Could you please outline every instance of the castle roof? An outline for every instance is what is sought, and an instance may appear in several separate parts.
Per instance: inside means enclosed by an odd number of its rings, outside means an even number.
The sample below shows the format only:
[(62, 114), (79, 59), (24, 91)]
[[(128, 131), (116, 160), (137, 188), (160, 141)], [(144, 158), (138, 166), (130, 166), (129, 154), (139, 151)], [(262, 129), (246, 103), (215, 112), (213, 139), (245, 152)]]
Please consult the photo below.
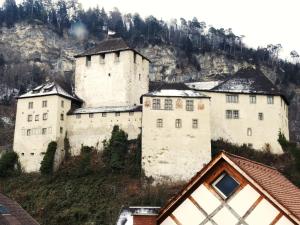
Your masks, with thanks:
[(187, 84), (189, 87), (198, 90), (213, 92), (233, 93), (252, 94), (276, 95), (282, 96), (287, 103), (287, 100), (283, 93), (263, 74), (260, 70), (251, 68), (248, 68), (239, 70), (236, 74), (223, 81), (198, 82), (188, 83)]
[(170, 210), (172, 211), (176, 205), (184, 199), (201, 181), (203, 177), (207, 176), (214, 168), (218, 168), (218, 162), (225, 162), (233, 168), (246, 179), (260, 192), (287, 215), (295, 221), (300, 222), (300, 189), (293, 184), (274, 168), (265, 165), (248, 159), (221, 151), (218, 155), (213, 158), (208, 164), (193, 177), (187, 185), (162, 208), (158, 218), (160, 221)]
[(151, 61), (146, 57), (142, 55), (142, 54), (138, 52), (133, 48), (126, 42), (121, 38), (110, 38), (110, 37), (102, 41), (95, 46), (85, 51), (84, 52), (74, 56), (75, 58), (80, 57), (88, 56), (92, 55), (96, 55), (100, 54), (105, 53), (120, 51), (131, 50), (140, 55), (145, 59), (149, 61)]
[(63, 89), (58, 83), (54, 82), (48, 82), (46, 83), (41, 85), (18, 97), (19, 99), (24, 98), (29, 98), (45, 96), (54, 95), (58, 95), (62, 97), (64, 97), (68, 99), (77, 101), (81, 102), (81, 101), (75, 94), (71, 94)]
[(4, 195), (0, 193), (0, 224), (3, 225), (39, 225), (39, 223), (30, 216), (18, 203), (10, 199)]
[(69, 113), (68, 114), (81, 114), (98, 113), (104, 113), (121, 112), (141, 112), (142, 110), (142, 106), (104, 106), (102, 107), (93, 107), (79, 108), (75, 109)]
[(150, 92), (146, 94), (142, 95), (144, 96), (148, 96), (167, 97), (179, 97), (198, 98), (209, 98), (208, 96), (201, 93), (193, 90), (183, 83), (176, 83), (156, 82), (150, 82), (149, 84), (149, 88)]

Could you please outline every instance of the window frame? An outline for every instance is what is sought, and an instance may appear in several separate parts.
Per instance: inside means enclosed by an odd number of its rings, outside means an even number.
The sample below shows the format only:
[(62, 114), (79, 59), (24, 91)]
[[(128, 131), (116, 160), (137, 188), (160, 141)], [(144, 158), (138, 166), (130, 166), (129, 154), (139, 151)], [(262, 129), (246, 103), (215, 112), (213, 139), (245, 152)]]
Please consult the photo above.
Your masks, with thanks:
[(226, 103), (239, 103), (239, 95), (237, 94), (226, 94)]
[(94, 113), (89, 113), (89, 118), (94, 118)]
[(91, 65), (91, 57), (92, 59), (91, 55), (87, 55), (86, 58), (86, 67), (90, 67)]
[[(194, 129), (198, 129), (198, 123), (199, 125), (198, 120), (199, 119), (192, 119), (192, 128)], [(196, 122), (196, 123), (195, 124), (195, 122)]]
[(267, 104), (274, 104), (274, 96), (270, 95), (268, 95), (267, 98)]
[[(211, 184), (211, 185), (217, 194), (221, 196), (224, 200), (228, 199), (238, 190), (241, 185), (241, 183), (240, 181), (225, 170), (221, 172), (217, 177)], [(234, 180), (237, 184), (237, 185), (227, 197), (216, 185), (227, 175)]]
[(182, 119), (176, 119), (175, 122), (175, 128), (182, 128)]
[(263, 112), (259, 112), (258, 115), (258, 120), (263, 121), (264, 120), (264, 116)]
[(154, 98), (152, 101), (152, 109), (155, 110), (160, 110), (161, 108), (161, 99), (157, 98)]
[(39, 121), (39, 114), (38, 114), (36, 115), (35, 116), (35, 121)]
[(46, 135), (47, 133), (47, 128), (42, 128), (42, 133), (41, 131), (42, 135)]
[(194, 100), (190, 99), (187, 99), (186, 102), (186, 111), (194, 111)]
[(171, 98), (165, 98), (164, 101), (164, 110), (173, 110), (173, 102)]
[(156, 127), (159, 128), (163, 128), (163, 119), (162, 118), (158, 118), (156, 121)]
[[(250, 104), (256, 104), (256, 99), (257, 101), (256, 95), (251, 95), (250, 94), (249, 99)], [(254, 98), (254, 102), (253, 100)]]
[(42, 108), (47, 108), (47, 100), (43, 100), (42, 103)]
[(48, 118), (48, 113), (43, 113), (43, 121), (46, 121)]
[(28, 109), (33, 109), (33, 102), (28, 102)]
[(33, 115), (31, 114), (30, 113), (27, 117), (27, 121), (30, 122), (34, 121), (33, 120)]

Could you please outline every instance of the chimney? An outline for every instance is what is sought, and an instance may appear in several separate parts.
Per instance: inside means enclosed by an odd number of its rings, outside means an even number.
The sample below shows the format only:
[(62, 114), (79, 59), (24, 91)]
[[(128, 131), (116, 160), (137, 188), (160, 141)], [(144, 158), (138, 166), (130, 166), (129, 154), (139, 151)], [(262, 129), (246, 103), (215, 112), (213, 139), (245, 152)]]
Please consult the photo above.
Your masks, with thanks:
[(155, 225), (157, 224), (156, 220), (158, 215), (159, 207), (130, 207), (133, 213), (133, 225)]

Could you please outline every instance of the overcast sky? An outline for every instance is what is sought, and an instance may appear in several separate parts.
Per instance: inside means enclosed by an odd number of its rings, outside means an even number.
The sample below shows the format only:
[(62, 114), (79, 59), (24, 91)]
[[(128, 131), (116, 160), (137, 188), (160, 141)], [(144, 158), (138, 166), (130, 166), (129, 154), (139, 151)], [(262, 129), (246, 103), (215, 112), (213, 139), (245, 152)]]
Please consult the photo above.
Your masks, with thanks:
[(245, 35), (245, 43), (249, 46), (254, 47), (261, 46), (265, 46), (270, 43), (274, 44), (281, 43), (284, 49), (281, 56), (288, 57), (291, 50), (295, 50), (300, 54), (300, 0), (146, 0), (79, 0), (85, 8), (98, 5), (108, 11), (116, 7), (123, 13), (132, 13), (137, 12), (142, 16), (154, 15), (159, 19), (169, 20), (172, 18), (178, 18), (183, 17), (187, 19), (191, 19), (195, 16), (201, 21), (205, 21), (208, 25), (212, 25), (219, 28), (232, 28), (234, 33), (238, 35)]
[(117, 7), (122, 13), (132, 13), (137, 12), (143, 17), (153, 15), (159, 19), (169, 20), (172, 18), (178, 18), (183, 17), (187, 19), (192, 19), (195, 15), (199, 21), (204, 21), (209, 25), (219, 28), (232, 28), (234, 33), (238, 35), (245, 35), (245, 43), (251, 47), (265, 46), (270, 43), (275, 44), (281, 43), (284, 49), (281, 54), (284, 58), (288, 56), (291, 50), (296, 50), (300, 55), (300, 0), (146, 0), (79, 0), (82, 4), (84, 8), (95, 7), (95, 6), (104, 7), (106, 11), (110, 11), (113, 7)]

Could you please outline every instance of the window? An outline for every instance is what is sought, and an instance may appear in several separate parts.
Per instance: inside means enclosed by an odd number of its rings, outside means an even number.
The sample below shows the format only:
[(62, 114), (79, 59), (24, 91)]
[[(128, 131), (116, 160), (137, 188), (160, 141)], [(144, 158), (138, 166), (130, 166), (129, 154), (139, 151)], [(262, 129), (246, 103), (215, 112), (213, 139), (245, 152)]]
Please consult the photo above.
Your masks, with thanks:
[(274, 97), (272, 96), (267, 96), (267, 103), (270, 104), (274, 104)]
[(227, 95), (226, 96), (226, 102), (229, 103), (238, 103), (238, 95), (234, 94), (229, 94)]
[(239, 111), (237, 110), (233, 110), (233, 119), (239, 119)]
[(120, 56), (120, 52), (116, 52), (115, 55), (115, 62), (119, 62)]
[(228, 174), (229, 173), (224, 172), (214, 181), (212, 185), (217, 192), (224, 198), (226, 199), (227, 198), (239, 187), (239, 183), (232, 177)]
[(100, 54), (99, 57), (99, 62), (100, 64), (104, 64), (105, 62), (105, 54)]
[(264, 117), (263, 113), (259, 112), (261, 113), (258, 113), (258, 118), (259, 120), (263, 120), (264, 118)]
[(139, 80), (141, 80), (141, 74), (139, 74)]
[(39, 121), (39, 115), (35, 115), (35, 121)]
[(137, 55), (138, 54), (134, 53), (134, 63), (138, 62), (137, 61)]
[(29, 153), (33, 156), (35, 154), (33, 153)]
[(80, 119), (81, 118), (81, 114), (76, 114), (76, 119)]
[(91, 65), (91, 56), (86, 56), (86, 67), (90, 67)]
[(157, 119), (157, 121), (156, 125), (158, 128), (162, 128), (163, 126), (163, 119)]
[(155, 110), (160, 110), (160, 99), (153, 99), (152, 108)]
[(186, 100), (186, 111), (194, 111), (194, 101), (192, 100)]
[(28, 109), (33, 109), (33, 102), (29, 102), (28, 105)]
[(61, 114), (60, 117), (61, 121), (65, 120), (64, 119), (64, 114)]
[(45, 108), (47, 107), (47, 101), (45, 100), (43, 101), (42, 102), (42, 107)]
[(46, 135), (47, 131), (47, 128), (42, 128), (42, 135)]
[(89, 118), (93, 118), (94, 116), (94, 114), (93, 113), (89, 113)]
[(116, 112), (115, 115), (116, 116), (120, 116), (120, 112)]
[(252, 129), (251, 128), (247, 128), (247, 136), (252, 136)]
[(175, 122), (175, 128), (181, 128), (182, 127), (182, 123), (181, 119), (176, 119)]
[(102, 113), (102, 117), (106, 117), (107, 115), (107, 113)]
[(108, 76), (111, 77), (111, 73), (108, 73)]
[(48, 118), (48, 114), (47, 113), (43, 113), (43, 120), (47, 120)]
[(27, 119), (29, 123), (30, 122), (32, 121), (32, 115), (28, 115)]
[(64, 101), (62, 99), (61, 103), (61, 107), (64, 108)]
[(172, 110), (172, 99), (165, 99), (164, 102), (164, 109), (167, 110)]
[(251, 143), (249, 143), (247, 144), (249, 148), (253, 148), (253, 144)]
[(63, 131), (63, 128), (61, 126), (60, 128), (60, 132), (62, 135)]
[(239, 119), (239, 111), (237, 110), (226, 110), (226, 119)]
[(194, 129), (198, 128), (198, 119), (193, 119), (192, 122), (192, 128), (194, 128)]
[(31, 130), (29, 129), (27, 129), (27, 136), (30, 136), (31, 134)]
[(255, 95), (251, 95), (249, 96), (250, 104), (256, 104), (256, 96)]
[(134, 112), (129, 112), (129, 116), (133, 116), (134, 114)]

